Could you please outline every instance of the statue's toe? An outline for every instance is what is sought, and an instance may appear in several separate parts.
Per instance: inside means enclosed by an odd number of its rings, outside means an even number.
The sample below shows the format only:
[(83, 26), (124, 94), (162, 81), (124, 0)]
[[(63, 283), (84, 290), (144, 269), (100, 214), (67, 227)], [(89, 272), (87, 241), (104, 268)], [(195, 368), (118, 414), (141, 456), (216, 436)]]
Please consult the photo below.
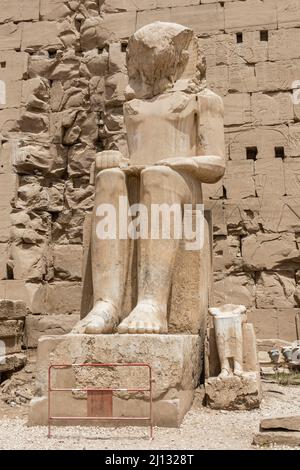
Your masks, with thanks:
[(95, 319), (88, 323), (85, 329), (85, 333), (88, 334), (100, 334), (104, 332), (105, 330), (105, 321), (101, 318), (97, 318), (99, 319)]
[(80, 322), (74, 326), (70, 333), (71, 334), (83, 334), (85, 331), (85, 324), (84, 326), (83, 322)]
[(120, 334), (124, 334), (128, 333), (128, 326), (126, 322), (122, 322), (117, 328), (117, 332)]

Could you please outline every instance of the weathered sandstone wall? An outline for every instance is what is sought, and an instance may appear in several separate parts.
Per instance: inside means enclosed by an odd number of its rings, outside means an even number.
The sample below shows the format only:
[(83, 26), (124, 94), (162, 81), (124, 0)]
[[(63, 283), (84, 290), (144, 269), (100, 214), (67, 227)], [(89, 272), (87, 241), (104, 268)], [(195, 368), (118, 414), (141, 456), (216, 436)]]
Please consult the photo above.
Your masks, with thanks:
[(293, 82), (300, 79), (300, 0), (0, 0), (0, 244), (0, 298), (25, 300), (31, 312), (26, 319), (27, 342), (33, 348), (42, 333), (58, 334), (69, 330), (78, 317), (81, 293), (82, 229), (85, 213), (92, 208), (93, 187), (88, 176), (96, 151), (106, 148), (118, 148), (126, 154), (122, 114), (123, 94), (127, 79), (125, 64), (126, 40), (137, 28), (155, 20), (174, 21), (192, 27), (199, 36), (207, 61), (207, 78), (209, 86), (224, 98), (228, 165), (224, 180), (213, 187), (205, 188), (206, 205), (214, 211), (215, 302), (243, 303), (248, 306), (259, 338), (295, 339), (295, 316), (300, 305), (300, 254), (298, 241), (300, 230), (300, 104), (293, 104)]

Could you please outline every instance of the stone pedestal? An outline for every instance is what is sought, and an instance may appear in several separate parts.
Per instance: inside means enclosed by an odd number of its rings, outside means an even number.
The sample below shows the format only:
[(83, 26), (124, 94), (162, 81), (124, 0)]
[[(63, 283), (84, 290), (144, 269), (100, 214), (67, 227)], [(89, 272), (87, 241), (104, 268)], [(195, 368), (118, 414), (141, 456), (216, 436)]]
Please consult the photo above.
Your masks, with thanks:
[(212, 377), (207, 380), (205, 385), (206, 395), (206, 401), (207, 405), (214, 409), (237, 410), (250, 410), (259, 407), (261, 399), (260, 386), (259, 387), (260, 381), (257, 373), (247, 372), (249, 373), (244, 373), (242, 377), (231, 376), (222, 378), (216, 377)]
[[(50, 364), (107, 363), (149, 363), (153, 368), (153, 412), (155, 425), (159, 426), (178, 427), (193, 401), (194, 391), (198, 384), (202, 368), (200, 338), (196, 335), (71, 335), (53, 336), (44, 337), (39, 340), (36, 383), (36, 397), (31, 402), (29, 425), (41, 425), (47, 423), (48, 403), (47, 397), (48, 379), (48, 368)], [(147, 370), (139, 368), (83, 368), (74, 366), (68, 369), (53, 370), (52, 387), (72, 388), (93, 387), (118, 387), (122, 388), (147, 387), (149, 383)], [(130, 393), (123, 391), (114, 393), (112, 416), (149, 416), (149, 394), (140, 392)], [(86, 392), (54, 392), (51, 408), (52, 415), (61, 416), (87, 416), (88, 402)], [(91, 423), (86, 421), (79, 421), (78, 423)]]

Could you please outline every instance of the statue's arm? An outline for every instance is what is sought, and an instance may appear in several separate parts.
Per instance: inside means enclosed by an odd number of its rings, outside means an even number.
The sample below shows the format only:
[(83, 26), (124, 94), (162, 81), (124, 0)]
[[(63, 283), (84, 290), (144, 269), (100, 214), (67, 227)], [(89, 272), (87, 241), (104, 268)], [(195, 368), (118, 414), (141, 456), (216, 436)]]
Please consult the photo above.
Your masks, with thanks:
[(209, 89), (205, 89), (197, 95), (198, 121), (198, 136), (197, 155), (201, 156), (210, 155), (214, 155), (225, 158), (225, 147), (224, 124), (224, 110), (223, 99)]
[(224, 112), (223, 102), (221, 98), (210, 90), (206, 89), (197, 95), (197, 133), (198, 137), (197, 148), (197, 156), (188, 158), (183, 156), (159, 161), (157, 164), (169, 166), (178, 171), (185, 171), (193, 174), (201, 182), (210, 184), (219, 181), (225, 173), (225, 151), (224, 128), (223, 120)]
[(223, 100), (209, 89), (205, 89), (197, 95), (198, 121), (198, 134), (197, 157), (192, 157), (197, 167), (197, 175), (201, 182), (206, 183), (214, 183), (221, 179), (225, 171), (225, 149), (224, 126), (224, 111)]

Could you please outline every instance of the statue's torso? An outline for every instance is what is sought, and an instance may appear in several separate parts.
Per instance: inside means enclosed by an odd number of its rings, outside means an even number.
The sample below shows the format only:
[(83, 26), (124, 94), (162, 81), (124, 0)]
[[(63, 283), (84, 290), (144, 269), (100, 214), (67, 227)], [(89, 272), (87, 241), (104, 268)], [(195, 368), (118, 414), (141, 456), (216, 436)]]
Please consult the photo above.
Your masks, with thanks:
[(135, 99), (129, 102), (124, 105), (124, 113), (129, 151), (130, 158), (132, 165), (150, 165), (160, 160), (175, 157), (190, 157), (196, 155), (197, 132), (197, 104), (195, 95), (191, 95), (181, 92), (175, 92), (173, 93), (161, 95), (151, 100), (141, 100)]

